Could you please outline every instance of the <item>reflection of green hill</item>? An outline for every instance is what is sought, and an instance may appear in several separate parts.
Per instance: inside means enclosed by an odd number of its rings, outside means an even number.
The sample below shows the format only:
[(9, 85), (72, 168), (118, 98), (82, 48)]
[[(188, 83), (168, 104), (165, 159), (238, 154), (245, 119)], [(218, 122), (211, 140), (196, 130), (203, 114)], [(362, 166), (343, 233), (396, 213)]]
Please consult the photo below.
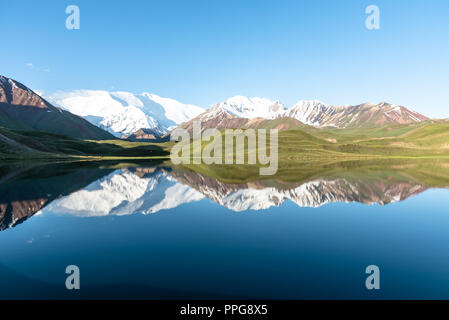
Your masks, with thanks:
[(280, 166), (277, 173), (272, 176), (259, 176), (258, 166), (240, 165), (232, 165), (232, 169), (227, 165), (199, 165), (177, 166), (178, 170), (191, 171), (228, 183), (233, 183), (237, 184), (241, 183), (256, 182), (280, 186), (285, 184), (306, 182), (313, 179), (324, 178), (355, 178), (362, 181), (368, 182), (378, 179), (389, 179), (397, 182), (412, 181), (430, 188), (433, 187), (449, 187), (449, 159), (380, 159), (376, 160), (359, 160), (326, 162), (322, 161), (293, 162), (285, 166)]
[[(209, 166), (167, 167), (168, 163), (163, 163), (163, 172), (224, 206), (236, 211), (243, 211), (249, 208), (260, 209), (280, 205), (289, 198), (300, 206), (318, 206), (331, 202), (350, 202), (386, 204), (397, 201), (402, 201), (427, 189), (437, 187), (449, 187), (449, 160), (420, 160), (383, 159), (373, 160), (334, 162), (298, 162), (287, 168), (281, 168), (275, 176), (257, 176), (257, 167), (249, 169), (248, 166), (226, 166)], [(17, 225), (40, 210), (56, 198), (71, 194), (108, 174), (117, 168), (134, 168), (129, 170), (142, 180), (154, 174), (157, 165), (162, 164), (153, 162), (145, 163), (74, 162), (70, 163), (49, 164), (31, 167), (18, 163), (0, 166), (0, 230)]]
[[(111, 169), (101, 169), (94, 167), (81, 167), (75, 163), (69, 164), (56, 164), (32, 167), (22, 167), (18, 165), (5, 166), (1, 167), (2, 176), (0, 186), (0, 230), (17, 225), (36, 213), (53, 200), (61, 196), (64, 196), (84, 187), (112, 171)], [(15, 173), (10, 174), (11, 171)]]
[(235, 211), (258, 210), (280, 205), (289, 199), (301, 207), (318, 207), (324, 204), (334, 202), (355, 202), (367, 204), (378, 204), (383, 205), (404, 200), (420, 193), (430, 188), (449, 188), (449, 160), (414, 160), (384, 159), (380, 160), (351, 161), (328, 163), (296, 163), (295, 167), (280, 170), (276, 175), (268, 177), (248, 174), (248, 166), (233, 166), (232, 170), (226, 171), (223, 166), (200, 166), (176, 167), (170, 174), (179, 181), (192, 187), (217, 203)]
[(132, 167), (140, 165), (145, 166), (153, 166), (158, 165), (161, 161), (143, 161), (132, 163), (122, 163), (114, 161), (84, 161), (86, 162), (40, 163), (33, 165), (29, 163), (19, 162), (13, 162), (9, 164), (4, 164), (0, 166), (0, 230), (15, 226), (30, 217), (43, 208), (52, 201), (62, 196), (65, 196), (83, 188), (120, 167)]

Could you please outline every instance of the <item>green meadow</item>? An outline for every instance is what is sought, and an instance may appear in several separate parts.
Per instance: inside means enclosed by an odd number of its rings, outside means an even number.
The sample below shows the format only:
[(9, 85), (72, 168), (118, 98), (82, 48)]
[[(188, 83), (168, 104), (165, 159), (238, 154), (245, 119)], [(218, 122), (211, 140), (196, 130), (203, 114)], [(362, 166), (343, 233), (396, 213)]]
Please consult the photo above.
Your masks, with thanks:
[[(316, 175), (338, 172), (359, 167), (374, 169), (378, 175), (386, 172), (387, 168), (396, 167), (409, 171), (408, 175), (437, 184), (439, 180), (444, 181), (449, 180), (449, 166), (445, 166), (449, 159), (449, 123), (445, 121), (429, 121), (416, 125), (392, 126), (381, 128), (347, 129), (318, 129), (306, 126), (279, 132), (278, 153), (279, 158), (278, 169), (275, 177), (265, 176), (260, 176), (259, 171), (261, 164), (250, 165), (246, 164), (221, 165), (217, 164), (208, 165), (204, 164), (183, 164), (176, 167), (214, 177), (220, 180), (232, 183), (245, 182), (266, 179), (276, 179), (284, 181), (296, 181), (310, 178)], [(245, 149), (245, 163), (247, 163), (249, 153), (257, 152), (257, 150)], [(204, 149), (208, 142), (203, 142), (200, 147)], [(191, 156), (194, 151), (192, 143)], [(223, 145), (223, 155), (225, 150)]]
[[(188, 164), (177, 165), (177, 169), (194, 171), (229, 182), (243, 182), (259, 180), (297, 181), (310, 178), (316, 175), (330, 174), (358, 166), (375, 169), (377, 175), (393, 166), (401, 166), (406, 169), (408, 175), (422, 181), (428, 180), (437, 185), (439, 180), (446, 181), (449, 176), (446, 164), (449, 159), (449, 122), (441, 120), (439, 121), (428, 121), (413, 125), (401, 125), (378, 128), (348, 129), (339, 129), (333, 128), (319, 129), (305, 125), (299, 125), (288, 130), (279, 131), (278, 144), (278, 169), (275, 176), (259, 176), (259, 169), (262, 165), (258, 163), (252, 165), (246, 164)], [(118, 139), (97, 141), (91, 140), (82, 140), (44, 132), (26, 131), (18, 131), (0, 128), (0, 159), (11, 161), (24, 160), (37, 161), (73, 160), (95, 161), (108, 160), (127, 161), (151, 159), (163, 159), (167, 165), (174, 166), (170, 161), (170, 151), (175, 143), (170, 141), (161, 143), (133, 142)], [(245, 147), (245, 163), (250, 155), (258, 150)], [(279, 124), (273, 122), (264, 123), (268, 129), (275, 127)], [(202, 151), (210, 142), (204, 142), (200, 143)], [(194, 143), (190, 143), (191, 157), (194, 153)], [(226, 154), (224, 144), (222, 154)]]
[(169, 158), (169, 143), (160, 143), (160, 144), (140, 142), (132, 142), (118, 139), (110, 140), (82, 140), (62, 135), (44, 132), (34, 131), (19, 131), (6, 129), (0, 127), (0, 159), (5, 160), (63, 160), (61, 159), (72, 160), (78, 159), (89, 160), (140, 159)]

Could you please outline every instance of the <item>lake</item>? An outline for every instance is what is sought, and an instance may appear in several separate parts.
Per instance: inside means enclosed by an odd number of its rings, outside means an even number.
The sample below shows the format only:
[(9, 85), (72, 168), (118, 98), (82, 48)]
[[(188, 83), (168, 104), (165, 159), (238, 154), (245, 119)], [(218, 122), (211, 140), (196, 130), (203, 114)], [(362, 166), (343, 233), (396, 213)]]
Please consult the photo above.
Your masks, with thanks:
[[(297, 178), (292, 173), (288, 180), (275, 176), (270, 179), (235, 182), (183, 168), (172, 167), (164, 163), (84, 163), (35, 164), (11, 163), (0, 166), (0, 241), (2, 248), (0, 259), (0, 298), (125, 299), (443, 299), (449, 299), (449, 191), (449, 166), (446, 162), (409, 163), (330, 165)], [(67, 265), (77, 265), (80, 271), (80, 290), (67, 290), (65, 286)], [(380, 271), (380, 290), (367, 290), (365, 267), (376, 264)]]

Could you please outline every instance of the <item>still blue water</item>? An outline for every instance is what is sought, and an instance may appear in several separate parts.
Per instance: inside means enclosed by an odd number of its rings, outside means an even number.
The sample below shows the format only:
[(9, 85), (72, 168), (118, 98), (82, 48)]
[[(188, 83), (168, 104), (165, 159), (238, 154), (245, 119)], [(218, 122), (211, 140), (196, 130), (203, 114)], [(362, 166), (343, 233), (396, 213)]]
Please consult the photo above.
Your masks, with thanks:
[[(233, 211), (207, 198), (197, 200), (145, 215), (140, 213), (122, 215), (82, 216), (54, 212), (50, 205), (20, 224), (0, 232), (1, 253), (0, 258), (0, 298), (155, 298), (210, 298), (307, 299), (320, 298), (357, 299), (402, 298), (449, 299), (449, 190), (430, 189), (405, 200), (385, 205), (335, 202), (314, 208), (300, 207), (290, 200), (264, 210)], [(76, 264), (80, 269), (81, 290), (67, 290), (65, 286), (65, 267)], [(380, 290), (366, 290), (365, 285), (365, 267), (373, 264), (380, 267)]]

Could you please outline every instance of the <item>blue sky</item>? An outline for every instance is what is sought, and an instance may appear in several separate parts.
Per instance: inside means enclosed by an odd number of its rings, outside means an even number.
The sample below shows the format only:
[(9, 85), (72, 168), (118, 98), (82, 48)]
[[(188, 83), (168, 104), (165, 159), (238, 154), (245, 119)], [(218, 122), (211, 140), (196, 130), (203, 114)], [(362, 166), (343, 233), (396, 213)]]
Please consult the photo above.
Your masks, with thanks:
[[(216, 0), (102, 1), (98, 0), (44, 1), (22, 1), (6, 1), (0, 4), (0, 27), (2, 31), (0, 57), (0, 73), (18, 80), (34, 89), (48, 93), (58, 90), (85, 89), (117, 90), (138, 93), (145, 91), (206, 107), (234, 95), (258, 96), (281, 100), (289, 107), (301, 99), (317, 99), (330, 104), (353, 104), (385, 101), (403, 105), (432, 117), (449, 117), (449, 0), (387, 0), (310, 1)], [(79, 5), (81, 15), (81, 30), (67, 30), (65, 7), (71, 4)], [(380, 30), (365, 29), (365, 8), (373, 3), (380, 8)]]

